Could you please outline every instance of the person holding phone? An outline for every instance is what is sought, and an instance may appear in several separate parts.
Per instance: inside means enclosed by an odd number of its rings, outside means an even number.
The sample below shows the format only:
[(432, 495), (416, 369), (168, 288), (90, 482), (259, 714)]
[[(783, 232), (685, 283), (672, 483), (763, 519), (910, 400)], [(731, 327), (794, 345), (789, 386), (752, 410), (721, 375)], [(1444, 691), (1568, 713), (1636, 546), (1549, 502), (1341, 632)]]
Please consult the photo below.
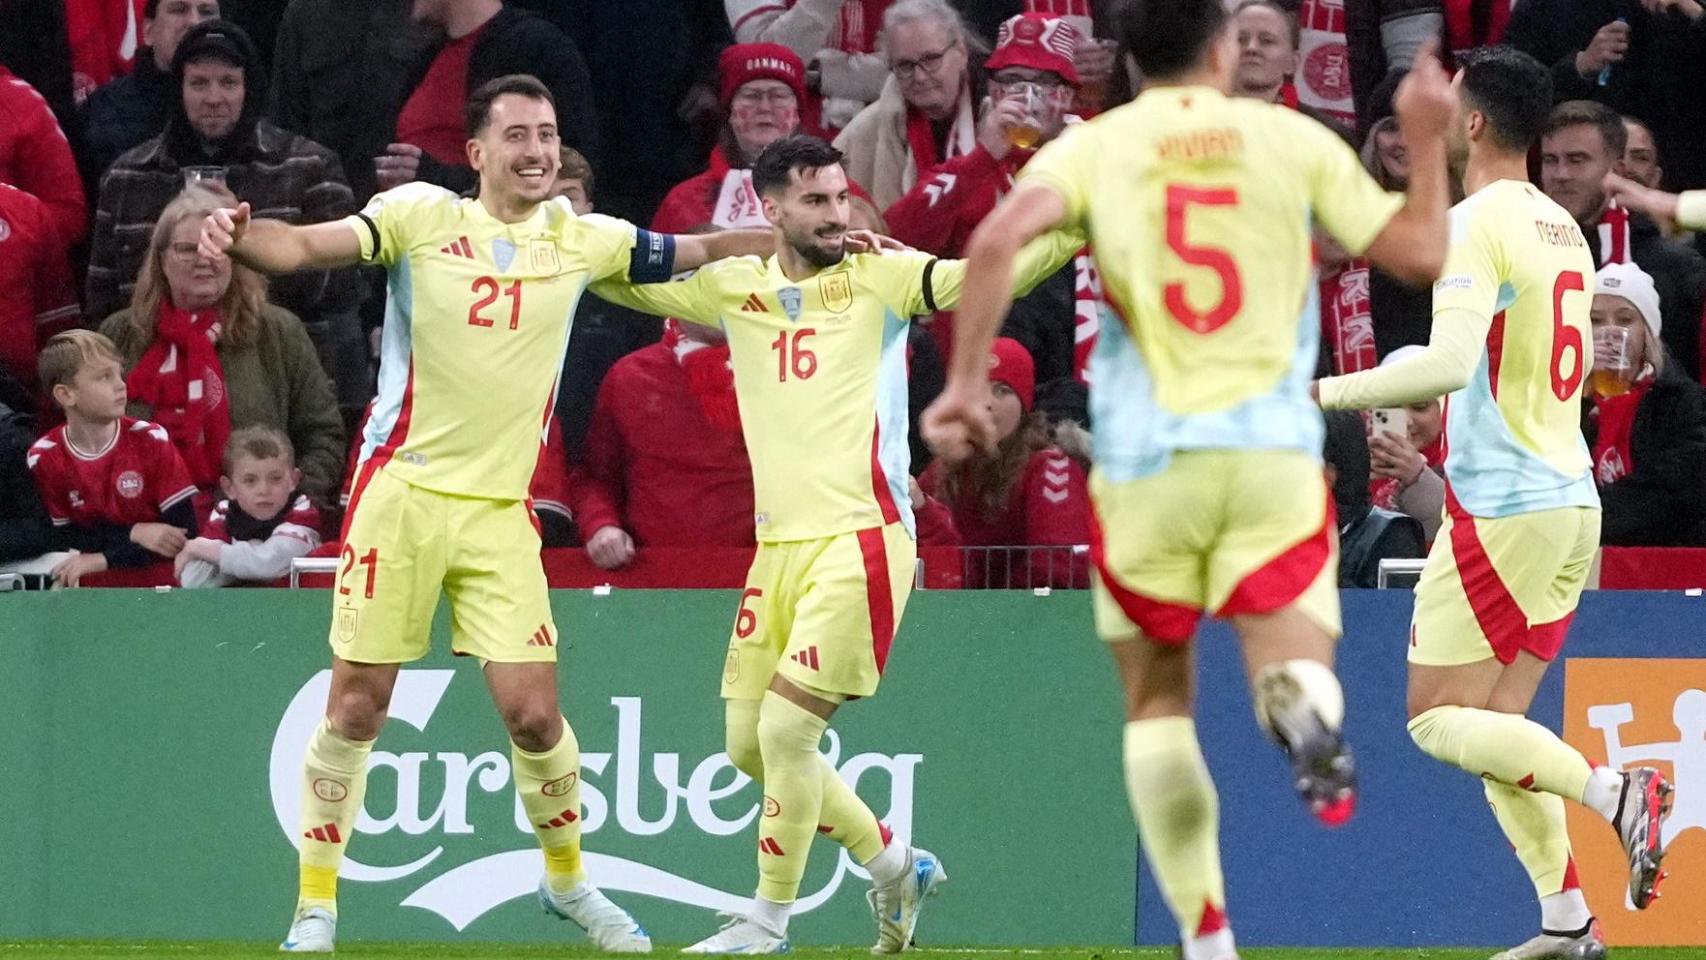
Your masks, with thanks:
[[(1408, 515), (1421, 522), (1426, 540), (1431, 544), (1442, 523), (1445, 490), (1444, 469), (1443, 414), (1440, 399), (1422, 401), (1402, 407), (1381, 409), (1373, 412), (1369, 441), (1371, 468), (1370, 496), (1374, 506)], [(1411, 345), (1395, 349), (1382, 360), (1382, 367), (1398, 362), (1422, 351), (1421, 346)]]

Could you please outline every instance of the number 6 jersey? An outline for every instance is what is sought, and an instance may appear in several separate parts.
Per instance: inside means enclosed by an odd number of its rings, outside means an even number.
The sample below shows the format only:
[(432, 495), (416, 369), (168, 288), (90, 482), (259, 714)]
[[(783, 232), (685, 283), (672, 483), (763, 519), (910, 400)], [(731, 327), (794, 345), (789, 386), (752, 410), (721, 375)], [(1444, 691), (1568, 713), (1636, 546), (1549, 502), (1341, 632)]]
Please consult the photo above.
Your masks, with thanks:
[(1162, 471), (1176, 450), (1218, 448), (1295, 449), (1319, 458), (1323, 444), (1322, 419), (1307, 390), (1317, 365), (1320, 323), (1310, 228), (1318, 221), (1354, 255), (1367, 248), (1402, 203), (1367, 176), (1351, 148), (1320, 123), (1286, 108), (1246, 99), (1231, 99), (1207, 87), (1163, 87), (1068, 131), (1042, 149), (1020, 174), (1021, 181), (1044, 184), (1065, 199), (1070, 223), (1086, 228), (1102, 277), (1107, 302), (1120, 322), (1103, 324), (1090, 364), (1096, 463), (1111, 480), (1124, 481)]
[(1563, 507), (1599, 507), (1589, 454), (1580, 428), (1581, 396), (1592, 361), (1590, 314), (1595, 268), (1583, 235), (1569, 213), (1529, 183), (1501, 179), (1482, 188), (1452, 208), (1450, 246), (1444, 271), (1433, 290), (1433, 326), (1428, 349), (1420, 356), (1384, 368), (1321, 381), (1322, 404), (1331, 407), (1383, 406), (1441, 396), (1447, 387), (1465, 383), (1446, 398), (1446, 473), (1450, 492), (1471, 516), (1493, 518)]

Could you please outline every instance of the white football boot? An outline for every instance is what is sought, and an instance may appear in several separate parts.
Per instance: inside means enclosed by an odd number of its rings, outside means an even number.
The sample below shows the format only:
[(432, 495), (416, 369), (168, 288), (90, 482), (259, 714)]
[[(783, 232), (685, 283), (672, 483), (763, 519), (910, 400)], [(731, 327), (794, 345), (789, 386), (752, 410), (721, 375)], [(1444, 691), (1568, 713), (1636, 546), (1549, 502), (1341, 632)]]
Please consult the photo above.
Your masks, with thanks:
[(785, 935), (780, 935), (747, 916), (732, 914), (719, 914), (728, 920), (716, 934), (686, 948), (682, 952), (686, 954), (787, 954), (791, 952), (791, 944)]
[(909, 848), (907, 869), (892, 883), (874, 886), (867, 894), (867, 900), (878, 926), (878, 939), (871, 952), (879, 955), (899, 953), (911, 946), (922, 902), (948, 879), (942, 863), (935, 855), (919, 848)]
[(652, 946), (648, 933), (627, 912), (615, 904), (590, 883), (583, 882), (565, 893), (556, 893), (543, 878), (538, 889), (538, 901), (548, 913), (572, 922), (581, 928), (598, 949), (611, 953), (650, 953)]
[(316, 906), (298, 909), (286, 937), (279, 947), (281, 952), (331, 953), (334, 949), (336, 917), (332, 912), (322, 907)]

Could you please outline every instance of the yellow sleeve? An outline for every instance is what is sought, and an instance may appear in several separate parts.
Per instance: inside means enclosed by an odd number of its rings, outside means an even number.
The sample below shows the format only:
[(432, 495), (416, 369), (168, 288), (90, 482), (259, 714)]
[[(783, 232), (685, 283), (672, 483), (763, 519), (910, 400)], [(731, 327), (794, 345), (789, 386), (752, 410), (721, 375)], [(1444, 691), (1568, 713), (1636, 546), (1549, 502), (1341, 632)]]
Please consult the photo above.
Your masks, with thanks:
[(1681, 193), (1678, 198), (1677, 221), (1682, 228), (1693, 230), (1706, 230), (1706, 190), (1693, 190)]
[[(1034, 240), (1021, 249), (1015, 259), (1013, 270), (1013, 294), (1015, 298), (1025, 296), (1065, 266), (1086, 244), (1086, 238), (1079, 228), (1053, 230)], [(930, 274), (933, 299), (938, 309), (956, 309), (962, 296), (967, 260), (938, 260)]]
[(1402, 196), (1384, 191), (1364, 169), (1356, 152), (1332, 131), (1313, 119), (1286, 111), (1290, 115), (1288, 135), (1284, 140), (1294, 153), (1310, 165), (1311, 206), (1316, 218), (1352, 255), (1362, 255), (1404, 203)]
[[(635, 245), (640, 233), (635, 225), (623, 220), (598, 214), (576, 217), (580, 230), (566, 232), (564, 237), (575, 237), (588, 263), (594, 281), (609, 278), (628, 279), (630, 265), (636, 256)], [(566, 207), (567, 201), (558, 201)]]
[(390, 267), (398, 262), (407, 251), (415, 238), (432, 229), (435, 212), (448, 209), (455, 201), (455, 195), (440, 187), (414, 181), (373, 196), (361, 211), (348, 217), (343, 222), (357, 235), (361, 262)]
[(1502, 248), (1483, 226), (1493, 217), (1471, 217), (1461, 208), (1453, 211), (1451, 242), (1443, 275), (1434, 285), (1432, 330), (1428, 347), (1420, 354), (1390, 366), (1322, 380), (1319, 385), (1321, 405), (1327, 409), (1388, 407), (1438, 398), (1462, 388), (1472, 376), (1483, 354), (1505, 274)]
[(1092, 161), (1095, 155), (1096, 129), (1089, 123), (1071, 125), (1057, 138), (1044, 146), (1023, 167), (1016, 178), (1018, 182), (1033, 182), (1047, 186), (1061, 196), (1067, 207), (1066, 225), (1077, 226), (1084, 224), (1090, 207), (1089, 189), (1094, 177)]
[(620, 275), (608, 277), (590, 284), (589, 291), (604, 300), (641, 312), (716, 327), (722, 318), (721, 293), (725, 285), (719, 275), (730, 273), (721, 267), (734, 261), (720, 261), (716, 264), (706, 266), (683, 278), (661, 283), (635, 283)]

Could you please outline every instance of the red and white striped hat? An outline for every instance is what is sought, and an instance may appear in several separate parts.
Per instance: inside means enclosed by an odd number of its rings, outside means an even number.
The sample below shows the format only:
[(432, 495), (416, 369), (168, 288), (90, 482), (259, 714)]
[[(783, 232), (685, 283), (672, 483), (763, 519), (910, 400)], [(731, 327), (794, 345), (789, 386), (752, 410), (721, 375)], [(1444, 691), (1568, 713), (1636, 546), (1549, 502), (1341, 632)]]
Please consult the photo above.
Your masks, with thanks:
[(1078, 29), (1064, 19), (1027, 11), (1001, 23), (994, 53), (985, 63), (985, 68), (992, 72), (1011, 66), (1017, 66), (1056, 73), (1075, 88), (1081, 82), (1075, 66), (1075, 52), (1080, 36)]

